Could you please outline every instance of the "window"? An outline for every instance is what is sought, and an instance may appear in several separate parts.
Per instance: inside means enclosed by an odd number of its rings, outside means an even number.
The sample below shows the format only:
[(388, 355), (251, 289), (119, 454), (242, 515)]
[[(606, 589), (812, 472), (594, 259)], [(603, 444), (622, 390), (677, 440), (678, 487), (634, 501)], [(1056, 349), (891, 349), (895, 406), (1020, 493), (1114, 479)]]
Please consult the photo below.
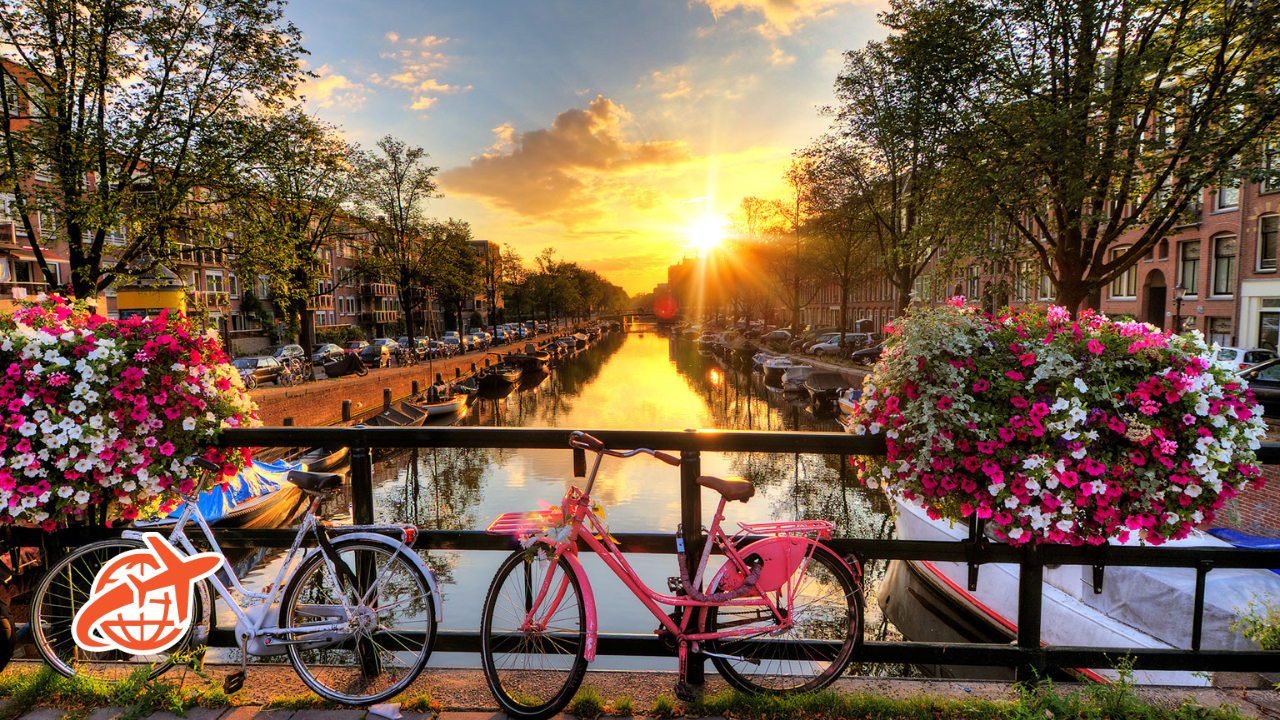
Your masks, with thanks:
[[(1137, 272), (1137, 266), (1131, 266), (1114, 280), (1111, 285), (1111, 295), (1112, 299), (1121, 298), (1136, 298)], [(1119, 258), (1129, 248), (1118, 248), (1112, 251), (1111, 256), (1113, 261)]]
[(1259, 220), (1258, 243), (1258, 270), (1271, 271), (1276, 270), (1277, 244), (1277, 236), (1280, 231), (1280, 215), (1265, 215)]
[(205, 276), (205, 286), (207, 291), (220, 293), (224, 291), (224, 281), (223, 276), (220, 272), (212, 271), (206, 271)]
[(1052, 279), (1048, 274), (1040, 276), (1039, 289), (1039, 300), (1046, 301), (1054, 299), (1054, 289)]
[(232, 298), (239, 298), (239, 285), (237, 276), (231, 273), (228, 277), (228, 283), (229, 293)]
[(1191, 241), (1182, 243), (1179, 249), (1180, 255), (1179, 280), (1185, 289), (1187, 296), (1198, 296), (1198, 279), (1200, 252), (1200, 241)]
[(1272, 192), (1280, 190), (1280, 141), (1268, 141), (1263, 147), (1262, 162), (1263, 170), (1270, 174), (1268, 178), (1264, 179), (1260, 188), (1262, 192)]
[(1228, 170), (1219, 179), (1219, 183), (1215, 192), (1215, 210), (1230, 210), (1238, 207), (1240, 195), (1240, 178), (1234, 175), (1234, 168), (1238, 168), (1238, 158), (1232, 161), (1232, 170)]
[(1235, 272), (1236, 238), (1232, 236), (1225, 236), (1214, 239), (1214, 253), (1212, 285), (1212, 294), (1216, 296), (1232, 295), (1234, 291)]
[(1029, 300), (1034, 282), (1034, 275), (1031, 261), (1019, 261), (1015, 268), (1013, 295), (1013, 300), (1025, 302)]
[(1208, 320), (1208, 326), (1210, 334), (1209, 342), (1218, 344), (1222, 346), (1228, 346), (1232, 345), (1232, 323), (1230, 318), (1222, 317), (1210, 317)]

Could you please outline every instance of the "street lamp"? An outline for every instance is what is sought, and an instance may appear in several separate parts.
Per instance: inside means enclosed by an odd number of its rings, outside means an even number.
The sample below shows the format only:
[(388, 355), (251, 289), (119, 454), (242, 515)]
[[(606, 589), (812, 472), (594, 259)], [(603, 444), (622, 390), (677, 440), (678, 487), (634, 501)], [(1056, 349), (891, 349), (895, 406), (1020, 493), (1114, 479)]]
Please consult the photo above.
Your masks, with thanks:
[(1180, 281), (1174, 288), (1175, 309), (1174, 320), (1174, 332), (1181, 335), (1182, 329), (1181, 306), (1187, 289)]

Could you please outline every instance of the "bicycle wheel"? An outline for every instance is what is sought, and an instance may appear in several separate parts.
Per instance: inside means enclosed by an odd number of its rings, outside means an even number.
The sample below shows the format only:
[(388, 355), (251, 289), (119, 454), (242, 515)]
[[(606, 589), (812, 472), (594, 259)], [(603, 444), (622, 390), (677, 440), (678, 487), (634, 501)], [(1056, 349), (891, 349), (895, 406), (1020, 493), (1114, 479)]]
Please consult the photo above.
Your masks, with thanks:
[[(499, 568), (486, 598), (482, 616), (482, 657), (486, 680), (498, 704), (508, 715), (521, 720), (543, 720), (557, 714), (572, 698), (585, 675), (586, 614), (579, 583), (567, 560), (563, 558), (553, 565), (549, 558), (530, 558), (522, 549), (509, 556)], [(553, 573), (551, 584), (542, 605), (530, 614), (529, 610), (549, 573)], [(536, 628), (529, 628), (526, 618), (536, 624)]]
[(365, 578), (367, 590), (358, 593), (341, 573), (336, 587), (321, 553), (312, 553), (295, 571), (281, 600), (280, 628), (301, 628), (344, 621), (340, 591), (355, 608), (356, 632), (323, 631), (292, 633), (286, 637), (292, 642), (315, 639), (313, 643), (288, 645), (289, 657), (300, 678), (320, 696), (343, 704), (361, 706), (381, 702), (399, 694), (416, 679), (430, 656), (436, 629), (435, 609), (429, 580), (405, 552), (413, 552), (396, 543), (364, 539), (336, 540), (332, 547), (355, 578)]
[(715, 667), (731, 686), (745, 692), (799, 693), (825, 688), (841, 674), (862, 642), (863, 618), (863, 600), (852, 575), (838, 558), (826, 547), (819, 545), (808, 563), (777, 591), (768, 593), (769, 599), (785, 614), (788, 597), (792, 597), (790, 610), (792, 625), (784, 632), (778, 632), (778, 624), (771, 610), (764, 606), (722, 606), (709, 608), (706, 623), (708, 633), (757, 626), (760, 632), (744, 636), (719, 639), (707, 642), (708, 650), (734, 658), (711, 657)]
[(140, 668), (150, 668), (148, 676), (153, 678), (165, 672), (173, 663), (173, 656), (188, 650), (196, 633), (206, 638), (210, 622), (212, 603), (207, 583), (201, 582), (193, 596), (192, 624), (185, 636), (162, 654), (136, 655), (123, 651), (88, 652), (76, 645), (72, 638), (72, 620), (88, 599), (95, 575), (110, 560), (122, 553), (144, 547), (141, 542), (119, 539), (93, 543), (75, 551), (54, 565), (41, 580), (31, 601), (30, 610), (34, 641), (41, 656), (54, 670), (67, 677), (78, 675), (110, 683), (121, 681)]

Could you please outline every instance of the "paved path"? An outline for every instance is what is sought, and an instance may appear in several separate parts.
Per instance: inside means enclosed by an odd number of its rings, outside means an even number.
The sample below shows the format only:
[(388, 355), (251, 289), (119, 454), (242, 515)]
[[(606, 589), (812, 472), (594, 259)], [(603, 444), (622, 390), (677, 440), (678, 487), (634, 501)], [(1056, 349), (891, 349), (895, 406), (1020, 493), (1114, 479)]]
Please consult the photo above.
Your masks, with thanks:
[[(306, 691), (289, 667), (251, 666), (244, 689), (234, 697), (241, 706), (228, 708), (193, 708), (187, 711), (188, 720), (381, 720), (364, 709), (322, 710), (262, 710), (262, 705), (275, 696), (302, 696)], [(442, 720), (506, 720), (505, 714), (498, 712), (479, 669), (429, 668), (408, 692), (408, 696), (429, 692), (441, 712), (402, 712), (406, 720), (437, 716)], [(1013, 701), (1018, 695), (1009, 683), (989, 681), (969, 681), (911, 678), (844, 677), (833, 688), (844, 694), (866, 694), (897, 700), (928, 697), (950, 700)], [(1174, 709), (1189, 699), (1204, 707), (1235, 706), (1244, 718), (1280, 718), (1280, 693), (1270, 689), (1141, 687), (1135, 690), (1146, 702)], [(673, 698), (674, 673), (662, 672), (628, 672), (590, 671), (582, 686), (594, 688), (607, 705), (626, 696), (638, 713), (645, 713), (658, 698)], [(53, 708), (39, 708), (20, 716), (20, 720), (61, 720), (66, 712)], [(726, 689), (722, 680), (711, 670), (707, 675), (706, 695), (713, 696)], [(99, 708), (87, 720), (113, 720), (121, 715), (121, 708)], [(1077, 692), (1077, 686), (1064, 683), (1055, 686), (1062, 695)], [(179, 720), (176, 716), (162, 712), (151, 715), (151, 720)], [(222, 676), (223, 666), (206, 666), (214, 678)], [(22, 660), (14, 664), (34, 671), (39, 664)], [(0, 717), (6, 716), (5, 701), (0, 699)]]

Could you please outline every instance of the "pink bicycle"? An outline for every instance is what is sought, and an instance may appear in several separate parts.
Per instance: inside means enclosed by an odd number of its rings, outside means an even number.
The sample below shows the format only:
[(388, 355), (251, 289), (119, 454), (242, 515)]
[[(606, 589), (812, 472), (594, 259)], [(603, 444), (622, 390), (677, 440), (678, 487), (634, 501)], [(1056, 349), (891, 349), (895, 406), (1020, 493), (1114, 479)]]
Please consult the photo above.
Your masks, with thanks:
[[(611, 536), (599, 508), (589, 496), (604, 455), (625, 458), (644, 452), (677, 467), (680, 459), (644, 448), (627, 451), (609, 450), (601, 441), (581, 432), (572, 432), (569, 445), (597, 453), (585, 488), (570, 487), (558, 509), (503, 514), (488, 527), (489, 534), (516, 535), (527, 549), (516, 551), (501, 564), (486, 598), (482, 618), (482, 654), (487, 683), (504, 712), (523, 720), (542, 720), (559, 712), (572, 698), (596, 653), (597, 623), (593, 591), (577, 555), (579, 540), (594, 550), (660, 623), (657, 633), (674, 641), (679, 659), (678, 695), (687, 695), (686, 670), (692, 653), (709, 656), (729, 685), (746, 692), (806, 692), (827, 686), (843, 672), (862, 642), (863, 606), (860, 566), (851, 565), (821, 542), (830, 537), (833, 524), (821, 520), (740, 524), (741, 531), (730, 537), (720, 527), (727, 501), (748, 501), (755, 489), (748, 480), (702, 476), (697, 482), (721, 495), (696, 572), (690, 577), (682, 540), (676, 539), (680, 577), (670, 579), (672, 594), (657, 593), (640, 580)], [(714, 549), (725, 559), (701, 589)], [(660, 605), (675, 606), (670, 615)]]

